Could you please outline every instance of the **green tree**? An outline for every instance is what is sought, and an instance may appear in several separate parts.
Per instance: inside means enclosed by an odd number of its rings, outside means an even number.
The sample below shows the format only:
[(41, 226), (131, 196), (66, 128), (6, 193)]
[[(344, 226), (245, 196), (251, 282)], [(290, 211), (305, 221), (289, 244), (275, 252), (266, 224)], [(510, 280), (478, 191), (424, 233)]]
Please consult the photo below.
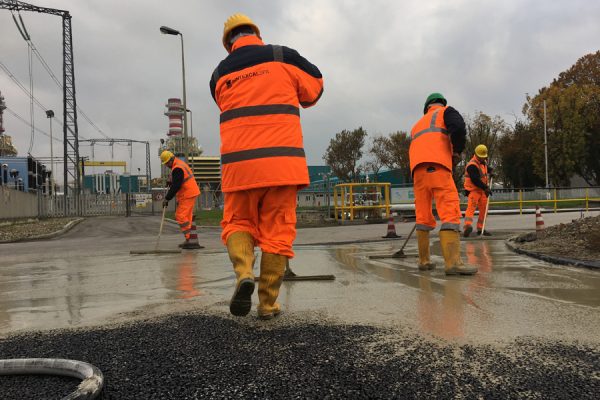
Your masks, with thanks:
[(505, 187), (532, 187), (544, 185), (544, 178), (535, 173), (532, 157), (532, 143), (534, 142), (536, 134), (525, 121), (517, 121), (513, 129), (500, 137), (497, 147), (499, 162), (501, 166), (497, 174), (502, 181)]
[(335, 138), (330, 139), (330, 143), (323, 157), (324, 160), (331, 169), (334, 175), (343, 181), (356, 181), (360, 171), (359, 162), (363, 155), (362, 151), (367, 133), (361, 126), (353, 131), (343, 130), (336, 134)]
[(590, 186), (600, 184), (600, 112), (600, 51), (580, 58), (575, 65), (563, 72), (547, 87), (542, 88), (535, 97), (528, 96), (523, 110), (533, 130), (538, 133), (532, 145), (541, 151), (532, 152), (536, 174), (543, 176), (545, 169), (543, 131), (544, 123), (543, 104), (546, 100), (547, 117), (548, 171), (550, 180), (553, 185), (569, 185), (571, 178), (576, 174), (582, 176)]

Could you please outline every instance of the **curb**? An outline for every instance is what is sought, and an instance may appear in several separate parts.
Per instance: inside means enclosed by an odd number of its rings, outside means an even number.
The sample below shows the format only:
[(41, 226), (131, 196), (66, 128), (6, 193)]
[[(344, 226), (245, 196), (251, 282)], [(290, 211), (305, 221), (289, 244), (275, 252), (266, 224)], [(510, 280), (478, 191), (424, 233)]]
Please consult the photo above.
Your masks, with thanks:
[(554, 256), (526, 250), (520, 248), (509, 243), (509, 240), (505, 240), (506, 246), (511, 250), (516, 253), (529, 256), (537, 259), (555, 264), (564, 265), (568, 265), (578, 267), (582, 267), (595, 270), (600, 270), (600, 262), (589, 261), (579, 260), (569, 258)]
[(53, 232), (46, 234), (24, 238), (8, 240), (0, 241), (0, 244), (11, 243), (25, 242), (41, 240), (54, 238), (66, 233), (86, 218), (79, 218), (69, 222), (63, 228), (58, 231)]

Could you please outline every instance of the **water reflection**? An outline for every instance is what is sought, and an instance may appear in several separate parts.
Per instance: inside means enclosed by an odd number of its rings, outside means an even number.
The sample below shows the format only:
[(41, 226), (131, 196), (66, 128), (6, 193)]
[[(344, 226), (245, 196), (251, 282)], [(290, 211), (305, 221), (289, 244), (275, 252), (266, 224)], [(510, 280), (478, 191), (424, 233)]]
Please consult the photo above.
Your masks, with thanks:
[(180, 293), (178, 298), (187, 299), (201, 295), (201, 292), (195, 287), (196, 283), (196, 277), (194, 273), (194, 270), (196, 266), (197, 258), (196, 252), (186, 252), (182, 254), (181, 259), (177, 265), (177, 284), (176, 288)]

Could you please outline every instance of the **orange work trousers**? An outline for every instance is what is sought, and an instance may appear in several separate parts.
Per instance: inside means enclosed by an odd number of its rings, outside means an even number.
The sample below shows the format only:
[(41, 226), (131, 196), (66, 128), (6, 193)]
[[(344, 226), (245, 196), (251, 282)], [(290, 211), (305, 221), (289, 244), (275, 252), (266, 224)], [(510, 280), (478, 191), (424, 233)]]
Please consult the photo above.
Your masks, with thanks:
[(441, 230), (452, 230), (459, 231), (461, 214), (458, 193), (451, 172), (447, 168), (435, 163), (422, 163), (417, 166), (413, 172), (415, 204), (416, 218), (416, 230), (429, 231), (435, 229), (436, 223), (432, 210), (432, 200), (435, 200), (436, 209), (441, 221)]
[(297, 186), (292, 186), (282, 186), (259, 188), (225, 193), (224, 215), (221, 224), (223, 230), (221, 235), (224, 245), (232, 233), (242, 231), (249, 232), (263, 252), (283, 255), (289, 258), (295, 256), (292, 247), (296, 234), (296, 222)]
[(485, 214), (487, 205), (488, 199), (483, 190), (474, 190), (469, 193), (468, 200), (468, 205), (465, 213), (465, 217), (464, 226), (471, 226), (473, 222), (473, 218), (475, 213), (476, 207), (479, 211), (479, 214), (477, 222), (477, 230), (482, 230), (486, 216)]
[(191, 238), (192, 228), (194, 224), (193, 221), (193, 212), (196, 201), (196, 196), (187, 198), (177, 199), (177, 204), (176, 209), (175, 218), (179, 226), (181, 231), (184, 235), (187, 241)]

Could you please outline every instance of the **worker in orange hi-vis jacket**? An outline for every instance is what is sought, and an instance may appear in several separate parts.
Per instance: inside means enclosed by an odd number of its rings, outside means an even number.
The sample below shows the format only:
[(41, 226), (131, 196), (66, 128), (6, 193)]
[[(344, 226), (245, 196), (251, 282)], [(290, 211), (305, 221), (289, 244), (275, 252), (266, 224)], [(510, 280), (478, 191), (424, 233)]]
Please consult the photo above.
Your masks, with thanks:
[(176, 157), (172, 152), (165, 150), (160, 154), (161, 162), (171, 169), (171, 184), (163, 202), (163, 207), (167, 207), (170, 200), (176, 196), (177, 204), (175, 218), (181, 230), (185, 237), (185, 241), (178, 246), (184, 249), (199, 249), (204, 247), (199, 245), (196, 226), (193, 220), (193, 213), (196, 200), (200, 193), (200, 190), (195, 179), (192, 171), (188, 164)]
[(225, 200), (222, 227), (222, 239), (227, 248), (237, 278), (235, 290), (230, 303), (230, 312), (237, 316), (246, 316), (252, 307), (251, 298), (255, 288), (253, 270), (255, 244), (262, 250), (260, 265), (258, 318), (269, 319), (280, 313), (280, 305), (276, 302), (288, 259), (294, 256), (292, 245), (296, 235), (296, 219), (297, 191), (309, 183), (299, 112), (299, 107), (307, 108), (315, 104), (323, 93), (323, 80), (319, 69), (294, 50), (284, 46), (263, 44), (258, 26), (250, 18), (242, 14), (233, 14), (224, 24), (222, 42), (229, 55), (214, 70), (210, 84), (211, 93), (220, 110), (222, 184)]
[(409, 149), (410, 168), (414, 183), (414, 188), (416, 219), (416, 227), (419, 257), (419, 270), (424, 271), (432, 270), (435, 266), (430, 260), (429, 232), (437, 227), (432, 211), (432, 200), (435, 200), (436, 209), (441, 221), (439, 235), (442, 252), (445, 262), (445, 275), (471, 275), (477, 273), (477, 268), (464, 265), (460, 255), (460, 238), (459, 234), (461, 213), (458, 192), (452, 176), (452, 170), (459, 158), (465, 144), (466, 130), (463, 118), (453, 107), (447, 106), (447, 101), (441, 93), (432, 93), (427, 97), (424, 107), (424, 115), (411, 129), (411, 141)]
[[(485, 145), (481, 144), (475, 148), (475, 154), (467, 164), (465, 170), (464, 188), (465, 194), (468, 198), (468, 204), (465, 216), (464, 228), (463, 233), (464, 237), (469, 237), (473, 229), (473, 219), (476, 208), (479, 208), (479, 216), (477, 222), (477, 234), (481, 236), (486, 216), (488, 198), (492, 193), (489, 184), (489, 175), (491, 171), (487, 164), (488, 150)], [(486, 229), (483, 233), (484, 236), (492, 236)]]

